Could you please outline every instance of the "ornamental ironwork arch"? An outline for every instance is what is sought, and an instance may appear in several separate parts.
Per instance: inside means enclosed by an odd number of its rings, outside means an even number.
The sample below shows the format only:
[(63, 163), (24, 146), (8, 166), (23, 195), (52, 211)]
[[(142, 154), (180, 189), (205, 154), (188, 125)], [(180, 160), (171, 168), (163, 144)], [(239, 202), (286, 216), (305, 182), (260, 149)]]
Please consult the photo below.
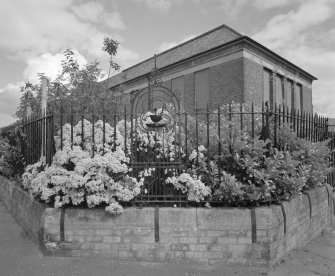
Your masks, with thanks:
[(138, 126), (144, 131), (149, 130), (160, 129), (166, 133), (170, 132), (174, 125), (177, 117), (180, 112), (180, 99), (177, 91), (173, 92), (169, 89), (163, 86), (150, 86), (135, 93), (132, 98), (131, 105), (131, 111), (133, 115), (138, 118)]
[(133, 92), (131, 95), (131, 111), (132, 115), (138, 118), (137, 124), (143, 131), (152, 130), (156, 130), (158, 129), (164, 133), (170, 133), (176, 123), (176, 119), (180, 113), (180, 91), (178, 90), (173, 91), (162, 85), (162, 82), (159, 69), (156, 66), (156, 55), (155, 57), (155, 66), (151, 73), (150, 77), (148, 77), (148, 86), (138, 91)]

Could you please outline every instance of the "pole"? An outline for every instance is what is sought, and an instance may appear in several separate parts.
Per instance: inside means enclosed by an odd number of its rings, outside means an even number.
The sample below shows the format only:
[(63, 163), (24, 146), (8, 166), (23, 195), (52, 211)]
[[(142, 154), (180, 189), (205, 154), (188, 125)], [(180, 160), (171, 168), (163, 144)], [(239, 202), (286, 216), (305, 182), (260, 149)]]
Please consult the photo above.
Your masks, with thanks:
[(41, 157), (45, 156), (47, 152), (46, 146), (49, 145), (46, 143), (47, 131), (47, 121), (46, 117), (47, 99), (47, 93), (48, 89), (47, 84), (47, 78), (44, 76), (42, 76), (41, 79), (41, 112), (42, 116), (41, 121), (42, 128), (41, 129), (42, 133), (41, 138), (42, 136), (42, 141), (41, 146), (42, 144), (41, 153)]
[(44, 114), (46, 113), (47, 101), (47, 93), (48, 89), (47, 84), (48, 81), (46, 77), (44, 76), (42, 76), (41, 79), (41, 86), (42, 90), (41, 99), (41, 108), (42, 114)]

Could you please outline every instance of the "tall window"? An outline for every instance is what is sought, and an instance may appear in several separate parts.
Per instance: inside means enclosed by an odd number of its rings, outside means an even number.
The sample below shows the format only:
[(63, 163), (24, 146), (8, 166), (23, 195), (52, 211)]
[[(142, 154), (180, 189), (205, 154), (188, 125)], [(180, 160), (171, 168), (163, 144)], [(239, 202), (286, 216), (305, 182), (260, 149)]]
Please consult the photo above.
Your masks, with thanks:
[(209, 76), (209, 69), (205, 69), (194, 73), (195, 87), (195, 103), (198, 109), (203, 109), (207, 108), (207, 104), (209, 104)]
[(300, 110), (301, 113), (303, 110), (302, 92), (302, 87), (301, 85), (296, 83), (295, 86), (295, 106), (296, 110)]
[(184, 77), (183, 76), (173, 79), (172, 80), (172, 91), (175, 93), (180, 94), (176, 96), (179, 96), (180, 98), (180, 110), (183, 111), (184, 111)]
[(287, 98), (286, 103), (287, 107), (291, 109), (294, 105), (293, 106), (294, 101), (293, 100), (292, 85), (293, 85), (292, 81), (288, 80), (287, 79), (286, 92), (286, 96), (287, 94), (286, 100)]
[(263, 73), (263, 88), (264, 94), (263, 99), (264, 103), (267, 102), (270, 104), (270, 76), (271, 72), (267, 70), (264, 70)]
[(276, 90), (276, 104), (277, 106), (285, 104), (285, 101), (283, 87), (282, 81), (283, 81), (282, 77), (280, 75), (276, 75), (275, 92)]

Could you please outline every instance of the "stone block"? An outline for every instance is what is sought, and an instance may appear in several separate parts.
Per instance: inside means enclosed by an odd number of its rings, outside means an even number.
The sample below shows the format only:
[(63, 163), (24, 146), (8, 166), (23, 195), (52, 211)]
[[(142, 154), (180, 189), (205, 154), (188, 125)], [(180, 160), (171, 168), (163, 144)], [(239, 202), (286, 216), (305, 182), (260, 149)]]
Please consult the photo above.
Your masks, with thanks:
[(227, 252), (220, 251), (216, 251), (214, 252), (204, 252), (204, 258), (209, 259), (223, 259), (227, 258), (226, 253)]
[(118, 257), (122, 259), (122, 258), (127, 259), (134, 258), (136, 253), (132, 251), (126, 250), (119, 250), (118, 253)]
[(187, 251), (192, 250), (193, 252), (194, 248), (194, 245), (192, 245), (184, 243), (181, 243), (177, 244), (172, 244), (170, 247), (172, 252), (173, 251)]
[(219, 230), (234, 230), (238, 231), (243, 230), (251, 230), (251, 225), (250, 210), (246, 208), (211, 208), (213, 209), (197, 208), (197, 223), (198, 229)]
[(94, 243), (94, 249), (97, 250), (111, 250), (111, 246), (110, 244), (100, 243)]
[(186, 231), (190, 229), (195, 229), (197, 225), (196, 218), (196, 208), (159, 208), (159, 215), (160, 229), (175, 229), (176, 234), (178, 234), (178, 231)]
[(206, 244), (190, 244), (188, 247), (190, 248), (186, 250), (195, 251), (208, 251), (210, 246)]
[(188, 259), (203, 259), (204, 257), (204, 253), (206, 252), (201, 252), (191, 251), (193, 252), (188, 251), (186, 252), (185, 253), (185, 258)]
[(180, 243), (194, 244), (198, 243), (198, 237), (194, 236), (196, 237), (189, 236), (191, 237), (180, 237), (179, 240)]
[(108, 243), (120, 243), (121, 241), (121, 237), (115, 236), (103, 236), (103, 242)]

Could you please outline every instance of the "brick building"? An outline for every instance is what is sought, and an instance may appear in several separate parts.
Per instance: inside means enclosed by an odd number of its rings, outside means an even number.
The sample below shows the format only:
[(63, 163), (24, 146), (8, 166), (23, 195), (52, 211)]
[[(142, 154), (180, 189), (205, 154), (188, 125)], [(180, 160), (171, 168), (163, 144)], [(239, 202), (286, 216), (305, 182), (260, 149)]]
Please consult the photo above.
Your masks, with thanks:
[(317, 79), (310, 74), (252, 39), (237, 32), (226, 25), (222, 25), (201, 35), (172, 48), (126, 69), (109, 79), (109, 89), (113, 94), (122, 86), (127, 96), (133, 92), (148, 86), (148, 78), (156, 62), (162, 77), (163, 85), (171, 90), (180, 92), (180, 102), (186, 112), (192, 112), (197, 104), (197, 108), (205, 108), (208, 104), (211, 109), (215, 108), (218, 103), (241, 102), (253, 102), (258, 103), (269, 101), (272, 107), (275, 103), (309, 112), (313, 112), (312, 101), (312, 82)]

